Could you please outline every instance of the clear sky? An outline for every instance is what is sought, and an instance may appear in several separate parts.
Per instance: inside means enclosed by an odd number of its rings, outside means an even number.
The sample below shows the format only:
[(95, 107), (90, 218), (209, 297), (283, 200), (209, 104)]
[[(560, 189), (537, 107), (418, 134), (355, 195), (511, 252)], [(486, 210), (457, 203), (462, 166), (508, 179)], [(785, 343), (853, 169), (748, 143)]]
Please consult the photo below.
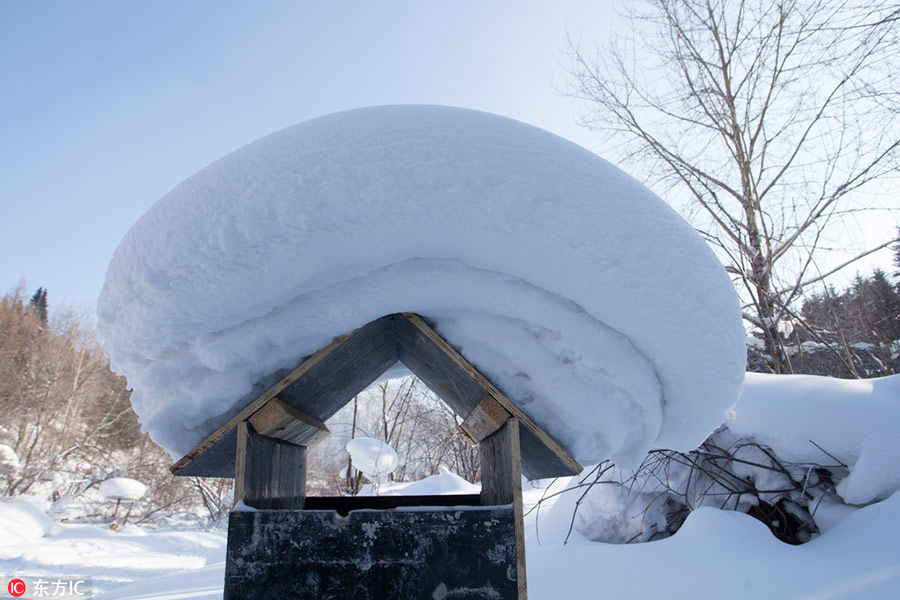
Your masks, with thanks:
[(223, 155), (270, 132), (313, 117), (355, 107), (399, 103), (438, 103), (480, 109), (524, 120), (589, 146), (592, 134), (577, 127), (574, 102), (556, 92), (565, 85), (564, 50), (567, 31), (591, 41), (607, 33), (614, 14), (609, 1), (497, 2), (471, 1), (312, 2), (298, 1), (235, 2), (211, 1), (4, 1), (0, 2), (0, 290), (7, 291), (25, 277), (29, 291), (47, 286), (50, 302), (92, 311), (104, 279), (106, 266), (121, 237), (155, 200), (188, 176)]
[(51, 306), (66, 305), (92, 313), (112, 253), (125, 232), (152, 203), (184, 179), (226, 153), (275, 130), (320, 115), (362, 106), (399, 103), (436, 103), (480, 109), (523, 120), (591, 148), (598, 147), (596, 136), (576, 125), (578, 105), (564, 95), (567, 33), (591, 45), (602, 40), (614, 24), (613, 0), (495, 1), (282, 1), (248, 2), (159, 0), (35, 1), (0, 0), (0, 292), (7, 291), (25, 277), (29, 293), (39, 286), (48, 287)]

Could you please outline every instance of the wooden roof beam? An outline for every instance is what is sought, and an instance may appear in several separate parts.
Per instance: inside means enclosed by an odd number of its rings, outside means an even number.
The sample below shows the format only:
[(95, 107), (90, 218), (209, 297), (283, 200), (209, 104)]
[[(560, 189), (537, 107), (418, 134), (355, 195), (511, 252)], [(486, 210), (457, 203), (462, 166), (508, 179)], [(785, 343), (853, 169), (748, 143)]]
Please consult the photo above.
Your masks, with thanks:
[(275, 396), (248, 419), (250, 423), (258, 434), (303, 446), (312, 446), (324, 440), (330, 433), (328, 427), (320, 421), (283, 402)]

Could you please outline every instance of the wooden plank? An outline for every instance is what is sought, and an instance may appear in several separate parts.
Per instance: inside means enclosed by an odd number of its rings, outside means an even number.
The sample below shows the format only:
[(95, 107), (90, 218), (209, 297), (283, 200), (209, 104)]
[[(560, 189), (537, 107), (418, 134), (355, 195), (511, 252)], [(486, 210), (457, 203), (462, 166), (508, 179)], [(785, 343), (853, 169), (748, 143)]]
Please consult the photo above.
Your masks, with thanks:
[(286, 404), (276, 397), (272, 399), (249, 418), (249, 422), (259, 434), (304, 446), (312, 446), (324, 440), (330, 433), (328, 427), (320, 421)]
[(304, 510), (332, 510), (343, 516), (348, 515), (351, 511), (360, 510), (387, 510), (405, 507), (441, 507), (482, 506), (481, 496), (477, 494), (446, 494), (423, 496), (419, 495), (405, 496), (307, 496), (304, 503)]
[(186, 462), (181, 469), (175, 472), (175, 465), (169, 468), (177, 476), (196, 476), (209, 477), (232, 478), (235, 472), (236, 434), (236, 427), (228, 431), (210, 447), (190, 462)]
[(356, 395), (363, 391), (389, 368), (398, 362), (397, 344), (392, 317), (388, 315), (371, 322), (360, 329), (345, 343), (333, 351), (329, 356), (282, 390), (277, 396), (285, 403), (323, 422), (327, 420)]
[(258, 434), (249, 422), (245, 421), (238, 424), (236, 429), (237, 441), (235, 471), (234, 502), (242, 501), (249, 507), (260, 509), (283, 509), (296, 510), (302, 508), (305, 495), (306, 471), (306, 447)]
[[(277, 395), (284, 402), (323, 422), (336, 412), (352, 397), (363, 390), (379, 375), (398, 360), (392, 318), (388, 316), (371, 322), (348, 335), (339, 337), (304, 361), (294, 370), (250, 403), (232, 418), (217, 429), (172, 466), (170, 470), (176, 475), (207, 476), (229, 476), (233, 473), (234, 443), (233, 431), (239, 423), (247, 419)], [(312, 410), (306, 407), (306, 399), (314, 399)], [(209, 451), (209, 456), (199, 459)]]
[(233, 501), (236, 504), (244, 498), (244, 492), (246, 473), (246, 463), (247, 447), (249, 435), (249, 424), (245, 421), (241, 421), (236, 428), (236, 441)]
[(543, 478), (578, 474), (584, 469), (568, 452), (466, 360), (416, 314), (405, 313), (394, 316), (400, 360), (459, 415), (469, 415), (487, 394), (494, 398), (502, 407), (519, 420), (522, 426), (521, 434), (524, 471), (529, 478)]
[(491, 396), (486, 396), (468, 415), (460, 425), (460, 429), (474, 444), (479, 442), (502, 427), (511, 416), (508, 411), (504, 408)]
[(516, 565), (518, 588), (518, 599), (523, 600), (527, 598), (523, 503), (521, 484), (522, 477), (519, 432), (519, 420), (513, 417), (507, 420), (505, 424), (495, 432), (482, 440), (479, 444), (482, 474), (482, 502), (485, 506), (513, 504), (516, 544)]

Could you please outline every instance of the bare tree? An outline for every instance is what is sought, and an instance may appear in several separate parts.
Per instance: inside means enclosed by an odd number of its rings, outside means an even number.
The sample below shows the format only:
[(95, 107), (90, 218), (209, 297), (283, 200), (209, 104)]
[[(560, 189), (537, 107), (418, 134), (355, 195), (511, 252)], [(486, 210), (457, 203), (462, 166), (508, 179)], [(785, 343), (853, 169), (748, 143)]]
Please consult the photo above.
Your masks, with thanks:
[(168, 469), (172, 458), (140, 431), (140, 426), (130, 404), (130, 391), (124, 378), (113, 373), (89, 323), (66, 311), (48, 312), (45, 291), (40, 290), (27, 303), (23, 285), (0, 298), (0, 442), (16, 460), (0, 473), (0, 495), (41, 494), (52, 500), (70, 517), (98, 517), (104, 510), (96, 488), (104, 479), (126, 475), (148, 484), (148, 493), (129, 509), (139, 522), (181, 510), (192, 510), (204, 505), (213, 521), (219, 519), (227, 486), (220, 482), (173, 478)]
[[(896, 118), (900, 102), (897, 68), (900, 4), (879, 0), (863, 3), (829, 0), (649, 0), (627, 16), (632, 34), (615, 40), (607, 51), (588, 54), (571, 41), (573, 95), (588, 102), (583, 125), (611, 135), (626, 162), (652, 185), (682, 200), (696, 227), (720, 253), (746, 301), (744, 317), (761, 331), (772, 372), (792, 370), (778, 333), (778, 323), (807, 286), (832, 274), (818, 272), (817, 260), (834, 243), (844, 217), (872, 205), (872, 194), (887, 176), (896, 175), (900, 139)], [(893, 240), (867, 240), (871, 245), (863, 254), (890, 244)]]

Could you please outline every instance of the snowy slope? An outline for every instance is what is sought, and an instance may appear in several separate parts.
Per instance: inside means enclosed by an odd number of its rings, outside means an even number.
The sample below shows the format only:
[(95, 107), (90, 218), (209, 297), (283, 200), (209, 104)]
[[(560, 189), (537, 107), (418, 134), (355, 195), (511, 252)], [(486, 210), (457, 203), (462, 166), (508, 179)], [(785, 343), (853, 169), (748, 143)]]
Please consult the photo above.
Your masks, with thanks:
[(651, 447), (694, 448), (715, 427), (738, 396), (744, 365), (744, 336), (736, 295), (721, 265), (697, 234), (665, 203), (622, 172), (583, 148), (520, 122), (474, 111), (432, 106), (392, 106), (356, 110), (312, 120), (272, 134), (229, 155), (196, 174), (156, 203), (128, 232), (111, 261), (98, 307), (99, 328), (115, 368), (130, 379), (134, 407), (153, 438), (175, 455), (183, 454), (250, 399), (252, 384), (278, 369), (289, 368), (336, 337), (383, 315), (401, 311), (415, 311), (434, 321), (438, 331), (585, 464), (611, 457), (622, 463), (635, 462)]

